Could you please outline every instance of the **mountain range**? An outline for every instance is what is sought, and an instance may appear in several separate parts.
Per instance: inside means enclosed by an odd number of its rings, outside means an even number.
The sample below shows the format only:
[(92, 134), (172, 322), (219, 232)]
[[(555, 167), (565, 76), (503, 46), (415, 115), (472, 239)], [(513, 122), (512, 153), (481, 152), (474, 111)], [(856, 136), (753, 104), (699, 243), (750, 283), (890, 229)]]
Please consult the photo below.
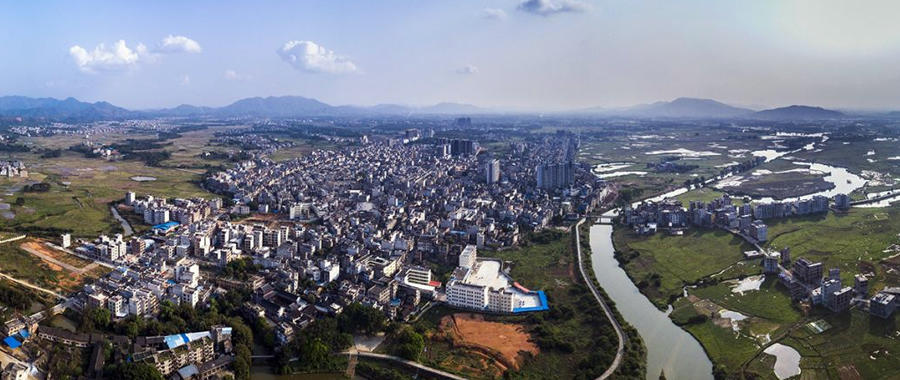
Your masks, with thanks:
[[(0, 96), (0, 117), (18, 117), (34, 119), (63, 120), (92, 120), (161, 117), (260, 117), (265, 118), (387, 116), (500, 114), (500, 111), (467, 104), (451, 103), (441, 103), (430, 106), (416, 107), (393, 104), (381, 104), (373, 106), (331, 105), (315, 99), (298, 96), (260, 97), (245, 98), (222, 107), (210, 107), (182, 105), (172, 108), (145, 110), (130, 110), (115, 106), (107, 102), (82, 102), (70, 97), (62, 100), (51, 98), (33, 98), (21, 96)], [(835, 119), (848, 116), (841, 112), (812, 106), (795, 105), (758, 111), (730, 105), (710, 99), (688, 98), (678, 98), (671, 101), (664, 101), (615, 109), (593, 108), (554, 113), (560, 115), (662, 119), (712, 119), (811, 120)]]

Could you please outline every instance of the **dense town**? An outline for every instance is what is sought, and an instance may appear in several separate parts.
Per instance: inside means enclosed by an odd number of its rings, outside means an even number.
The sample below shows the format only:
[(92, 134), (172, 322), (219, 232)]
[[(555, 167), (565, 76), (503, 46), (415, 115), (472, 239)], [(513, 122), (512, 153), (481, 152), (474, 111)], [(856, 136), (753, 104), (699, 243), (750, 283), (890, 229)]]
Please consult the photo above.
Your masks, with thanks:
[[(168, 199), (128, 192), (117, 206), (119, 212), (152, 227), (145, 234), (100, 236), (92, 240), (74, 240), (69, 233), (49, 245), (114, 269), (58, 305), (52, 312), (107, 310), (113, 321), (155, 316), (173, 304), (205, 309), (229, 290), (247, 286), (252, 294), (240, 307), (243, 314), (263, 319), (273, 328), (278, 345), (288, 344), (297, 332), (317, 319), (340, 314), (348, 306), (358, 304), (380, 311), (389, 319), (405, 321), (436, 302), (467, 310), (514, 314), (548, 310), (548, 301), (542, 291), (525, 288), (529, 279), (511, 279), (503, 261), (487, 258), (492, 250), (517, 246), (524, 234), (542, 230), (586, 214), (608, 196), (606, 184), (572, 161), (579, 139), (563, 132), (536, 142), (511, 143), (509, 155), (486, 156), (474, 140), (434, 139), (422, 144), (418, 130), (407, 130), (402, 139), (361, 139), (360, 143), (337, 151), (315, 151), (304, 157), (277, 163), (264, 158), (241, 162), (206, 179), (206, 186), (227, 199)], [(108, 341), (125, 357), (153, 365), (163, 376), (210, 378), (233, 362), (230, 327), (218, 326), (209, 331), (181, 331), (174, 335), (133, 337), (74, 333), (38, 324), (49, 312), (7, 320), (2, 331), (15, 346), (37, 338), (57, 343), (99, 349)], [(89, 367), (98, 374), (103, 370), (102, 355), (95, 355)], [(235, 263), (252, 268), (252, 273), (234, 273)]]

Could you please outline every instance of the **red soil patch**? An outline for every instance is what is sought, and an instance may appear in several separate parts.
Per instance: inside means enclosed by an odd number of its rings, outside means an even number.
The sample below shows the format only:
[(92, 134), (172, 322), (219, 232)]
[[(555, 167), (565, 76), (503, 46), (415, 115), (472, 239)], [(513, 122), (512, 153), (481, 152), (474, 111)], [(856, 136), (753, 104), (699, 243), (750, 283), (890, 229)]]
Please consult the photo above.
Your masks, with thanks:
[(519, 353), (524, 351), (536, 356), (540, 351), (536, 344), (530, 341), (531, 337), (520, 324), (516, 324), (485, 321), (482, 315), (476, 314), (458, 313), (443, 318), (441, 322), (442, 329), (449, 331), (454, 338), (454, 344), (475, 349), (479, 349), (495, 356), (502, 366), (518, 369), (523, 359)]

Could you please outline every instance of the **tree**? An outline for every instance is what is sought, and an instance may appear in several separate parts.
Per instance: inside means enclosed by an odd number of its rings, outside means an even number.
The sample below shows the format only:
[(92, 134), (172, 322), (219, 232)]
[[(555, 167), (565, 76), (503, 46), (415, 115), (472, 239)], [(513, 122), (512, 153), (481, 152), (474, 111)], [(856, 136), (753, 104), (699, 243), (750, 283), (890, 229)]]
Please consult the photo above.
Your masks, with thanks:
[(85, 310), (82, 314), (82, 318), (80, 328), (81, 331), (89, 332), (93, 332), (96, 330), (104, 330), (111, 322), (111, 315), (108, 309), (102, 308), (92, 308)]
[(392, 339), (396, 343), (393, 351), (394, 355), (399, 356), (412, 361), (418, 361), (424, 349), (425, 345), (423, 336), (415, 331), (409, 326), (405, 325), (397, 329)]
[(160, 372), (155, 367), (145, 363), (129, 363), (120, 363), (112, 367), (112, 368), (107, 377), (118, 380), (163, 380), (164, 378)]
[(250, 370), (252, 362), (251, 352), (249, 346), (241, 344), (235, 346), (235, 359), (233, 363), (233, 366), (236, 379), (242, 380), (250, 378)]
[(338, 316), (338, 325), (342, 331), (350, 333), (360, 333), (373, 334), (384, 330), (386, 326), (386, 318), (382, 312), (373, 308), (363, 306), (359, 303), (352, 303), (346, 307), (342, 313)]

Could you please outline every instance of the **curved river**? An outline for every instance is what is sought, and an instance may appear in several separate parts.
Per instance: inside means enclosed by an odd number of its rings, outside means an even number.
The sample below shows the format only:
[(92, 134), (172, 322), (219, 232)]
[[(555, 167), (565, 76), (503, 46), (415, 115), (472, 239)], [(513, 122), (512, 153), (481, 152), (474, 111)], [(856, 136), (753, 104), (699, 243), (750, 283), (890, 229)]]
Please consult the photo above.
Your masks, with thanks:
[(659, 379), (660, 372), (664, 370), (667, 379), (712, 379), (712, 364), (699, 342), (688, 333), (673, 323), (666, 314), (655, 307), (635, 286), (614, 257), (614, 250), (612, 240), (612, 224), (598, 224), (591, 227), (590, 232), (591, 260), (595, 276), (602, 287), (613, 301), (625, 320), (637, 329), (647, 348), (647, 379)]

